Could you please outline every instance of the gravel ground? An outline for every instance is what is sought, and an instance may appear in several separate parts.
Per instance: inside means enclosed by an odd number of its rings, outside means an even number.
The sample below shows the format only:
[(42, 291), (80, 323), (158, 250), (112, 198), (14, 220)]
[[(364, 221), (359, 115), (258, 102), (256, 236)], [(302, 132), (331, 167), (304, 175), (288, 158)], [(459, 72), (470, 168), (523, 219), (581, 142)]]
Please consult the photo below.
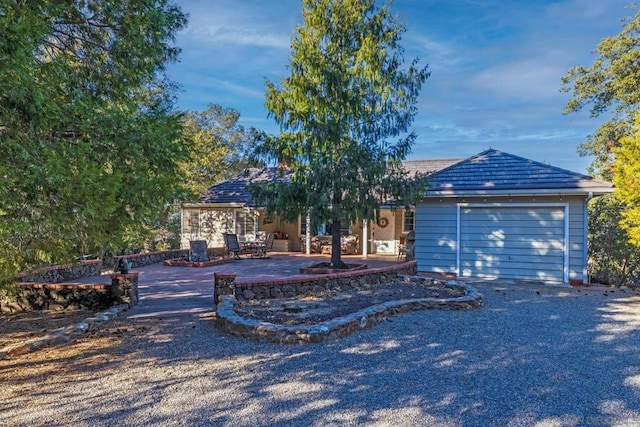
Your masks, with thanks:
[(377, 326), (329, 344), (305, 345), (263, 344), (219, 333), (210, 319), (193, 317), (118, 319), (100, 333), (63, 348), (55, 348), (0, 361), (0, 426), (68, 425), (79, 426), (179, 426), (364, 425), (531, 426), (640, 425), (640, 295), (633, 293), (485, 284), (476, 286), (485, 294), (485, 308), (468, 312), (426, 311), (403, 314)]

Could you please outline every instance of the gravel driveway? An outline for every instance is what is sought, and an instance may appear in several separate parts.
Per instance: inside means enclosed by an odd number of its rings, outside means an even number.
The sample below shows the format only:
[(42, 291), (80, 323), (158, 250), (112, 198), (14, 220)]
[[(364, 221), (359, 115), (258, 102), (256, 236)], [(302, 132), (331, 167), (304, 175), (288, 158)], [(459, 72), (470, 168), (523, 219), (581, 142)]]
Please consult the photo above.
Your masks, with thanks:
[(49, 349), (0, 362), (0, 426), (58, 425), (97, 426), (299, 425), (304, 426), (349, 425), (531, 426), (640, 425), (640, 295), (629, 292), (582, 291), (538, 286), (483, 284), (477, 286), (485, 296), (485, 308), (467, 312), (427, 311), (399, 315), (382, 324), (330, 344), (294, 345), (261, 344), (217, 332), (209, 318), (191, 317), (119, 319), (97, 335), (60, 349)]

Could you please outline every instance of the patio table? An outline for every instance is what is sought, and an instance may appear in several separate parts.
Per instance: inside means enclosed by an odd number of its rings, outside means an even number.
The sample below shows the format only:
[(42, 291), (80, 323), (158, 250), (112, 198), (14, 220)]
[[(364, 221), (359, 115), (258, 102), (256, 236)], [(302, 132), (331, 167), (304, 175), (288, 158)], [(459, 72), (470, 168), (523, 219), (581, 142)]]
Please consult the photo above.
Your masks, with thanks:
[(266, 240), (256, 240), (254, 241), (249, 241), (241, 243), (242, 248), (244, 253), (252, 257), (252, 258), (257, 257), (263, 258), (266, 254)]

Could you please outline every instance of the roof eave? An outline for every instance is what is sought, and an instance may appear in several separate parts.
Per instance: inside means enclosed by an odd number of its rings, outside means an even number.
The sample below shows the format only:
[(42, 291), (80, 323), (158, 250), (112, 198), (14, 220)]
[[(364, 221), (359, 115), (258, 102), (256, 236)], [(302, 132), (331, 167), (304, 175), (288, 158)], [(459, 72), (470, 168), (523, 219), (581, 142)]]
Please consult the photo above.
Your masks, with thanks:
[(244, 208), (248, 204), (239, 202), (217, 203), (200, 203), (194, 202), (196, 203), (183, 203), (182, 206), (184, 208)]
[(454, 190), (432, 191), (427, 191), (424, 198), (441, 197), (462, 197), (485, 196), (526, 196), (530, 195), (534, 196), (553, 195), (561, 195), (566, 196), (570, 195), (583, 196), (598, 196), (615, 192), (614, 188), (606, 187), (586, 187), (584, 188), (550, 189), (516, 189), (494, 190)]

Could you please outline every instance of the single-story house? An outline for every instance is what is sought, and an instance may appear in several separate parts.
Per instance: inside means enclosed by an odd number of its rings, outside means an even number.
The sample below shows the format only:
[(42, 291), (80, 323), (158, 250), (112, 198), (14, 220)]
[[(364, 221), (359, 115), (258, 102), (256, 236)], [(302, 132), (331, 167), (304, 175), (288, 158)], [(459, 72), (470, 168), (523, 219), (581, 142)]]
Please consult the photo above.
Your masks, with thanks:
[(453, 273), (460, 277), (505, 278), (581, 283), (587, 280), (587, 202), (592, 197), (613, 192), (612, 184), (583, 175), (513, 155), (490, 149), (430, 175), (428, 189), (424, 198), (416, 206), (416, 256), (419, 271)]
[[(254, 183), (288, 179), (288, 175), (274, 167), (267, 168), (250, 168), (232, 179), (213, 186), (195, 202), (183, 204), (181, 212), (182, 217), (181, 248), (189, 248), (190, 240), (206, 240), (209, 247), (224, 247), (223, 233), (236, 233), (240, 240), (253, 241), (259, 233), (276, 233), (276, 240), (274, 246), (274, 251), (292, 251), (299, 252), (305, 249), (305, 242), (307, 219), (303, 216), (293, 223), (283, 221), (276, 215), (267, 215), (264, 208), (255, 204), (248, 186)], [(415, 227), (415, 207), (399, 208), (389, 205), (382, 205), (379, 220), (345, 226), (342, 232), (353, 236), (357, 239), (356, 252), (362, 254), (379, 254), (396, 255), (404, 236)], [(417, 172), (429, 174), (458, 162), (463, 159), (442, 159), (436, 160), (404, 161), (403, 165), (408, 174), (412, 176)], [(321, 223), (311, 234), (321, 236), (329, 232), (329, 227)]]
[[(612, 184), (580, 174), (491, 149), (467, 159), (408, 161), (403, 164), (409, 173), (429, 173), (429, 189), (416, 206), (399, 208), (382, 205), (379, 220), (350, 225), (343, 233), (358, 236), (358, 253), (396, 255), (406, 232), (415, 231), (415, 254), (419, 271), (455, 274), (461, 277), (510, 278), (566, 282), (584, 282), (587, 277), (587, 201), (592, 197), (612, 192)], [(253, 240), (258, 233), (277, 233), (274, 251), (300, 251), (304, 248), (307, 220), (300, 217), (296, 223), (287, 223), (274, 216), (267, 215), (264, 209), (254, 204), (248, 186), (253, 183), (288, 178), (278, 173), (277, 168), (251, 169), (233, 179), (214, 186), (196, 202), (182, 205), (182, 248), (188, 248), (190, 240), (207, 240), (209, 247), (223, 247), (223, 232), (235, 232), (241, 240)], [(323, 226), (313, 233), (324, 234)]]

